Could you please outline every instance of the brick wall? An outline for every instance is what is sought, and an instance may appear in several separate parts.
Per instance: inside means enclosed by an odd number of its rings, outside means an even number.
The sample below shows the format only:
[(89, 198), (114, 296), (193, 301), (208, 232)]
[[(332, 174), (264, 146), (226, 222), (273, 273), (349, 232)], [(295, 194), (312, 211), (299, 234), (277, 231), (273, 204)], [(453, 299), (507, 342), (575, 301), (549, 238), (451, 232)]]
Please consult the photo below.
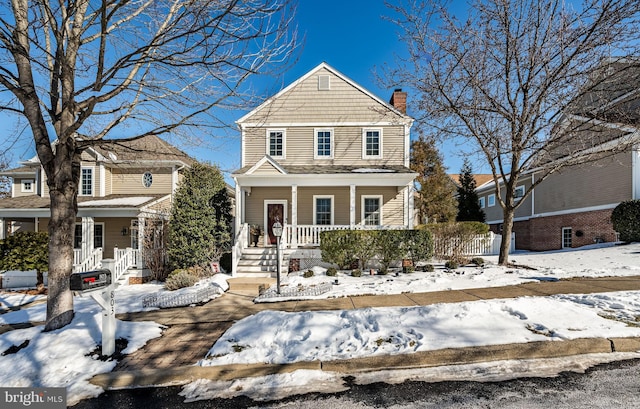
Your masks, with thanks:
[[(515, 234), (515, 248), (518, 250), (529, 250), (531, 245), (530, 238), (531, 237), (530, 230), (530, 225), (529, 221), (518, 221), (513, 224), (512, 230)], [(502, 234), (501, 228), (502, 224), (493, 224), (489, 226), (491, 231), (496, 234)]]
[(612, 227), (610, 219), (612, 209), (596, 211), (537, 218), (530, 219), (530, 250), (538, 251), (560, 249), (562, 248), (562, 227), (568, 227), (572, 228), (572, 247), (578, 247), (595, 243), (595, 238), (599, 238), (607, 242), (616, 241), (616, 234)]

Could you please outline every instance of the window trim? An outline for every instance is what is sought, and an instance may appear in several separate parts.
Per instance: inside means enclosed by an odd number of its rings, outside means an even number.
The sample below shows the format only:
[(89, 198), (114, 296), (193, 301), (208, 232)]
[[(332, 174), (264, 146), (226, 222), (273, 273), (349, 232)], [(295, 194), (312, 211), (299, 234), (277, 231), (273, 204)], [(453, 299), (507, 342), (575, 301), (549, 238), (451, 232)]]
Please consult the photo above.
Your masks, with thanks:
[(487, 207), (492, 207), (496, 205), (496, 198), (495, 194), (491, 194), (487, 196)]
[[(383, 128), (362, 128), (362, 159), (379, 159), (383, 158)], [(367, 146), (366, 142), (367, 136), (367, 132), (374, 132), (374, 131), (378, 132), (379, 136), (378, 145), (378, 155), (367, 155)]]
[[(150, 188), (153, 184), (153, 173), (150, 171), (145, 171), (142, 175), (141, 179), (142, 185), (145, 188)], [(149, 175), (150, 181), (148, 187), (145, 182), (146, 180), (146, 176)]]
[[(279, 128), (271, 128), (266, 130), (266, 154), (273, 158), (280, 159), (286, 159), (286, 130)], [(282, 132), (282, 155), (277, 155), (271, 154), (270, 145), (271, 133), (276, 132)]]
[[(80, 183), (78, 195), (81, 196), (89, 196), (93, 197), (94, 195), (95, 186), (94, 185), (95, 181), (94, 176), (95, 172), (94, 171), (94, 167), (90, 166), (81, 166), (80, 179)], [(91, 192), (89, 193), (84, 193), (84, 182), (83, 184), (84, 173), (85, 169), (90, 171), (91, 178), (91, 182), (90, 184), (91, 188)]]
[(313, 195), (313, 224), (318, 226), (317, 213), (317, 199), (331, 199), (330, 218), (330, 226), (335, 224), (334, 216), (335, 216), (335, 195)]
[[(92, 235), (93, 240), (94, 248), (104, 248), (105, 238), (105, 222), (93, 222), (94, 231)], [(73, 242), (74, 249), (78, 249), (82, 247), (82, 237), (84, 233), (82, 227), (82, 223), (75, 222)], [(95, 246), (95, 226), (101, 226), (102, 230), (101, 239), (103, 246)], [(76, 247), (78, 235), (77, 237), (77, 233), (79, 229), (80, 234), (79, 238), (80, 238), (79, 246)]]
[(480, 196), (478, 202), (481, 209), (483, 209), (485, 208), (486, 200), (484, 196), (481, 197)]
[[(362, 195), (361, 198), (361, 225), (366, 226), (383, 226), (383, 210), (384, 204), (383, 195)], [(366, 219), (365, 212), (365, 203), (366, 199), (378, 199), (379, 207), (378, 206), (379, 218), (379, 223), (374, 225), (374, 224), (365, 224)]]
[[(561, 230), (561, 247), (562, 249), (567, 248), (572, 248), (573, 234), (572, 227), (562, 227)], [(569, 246), (565, 246), (565, 232), (569, 232), (569, 238), (568, 236), (569, 242)]]
[[(22, 179), (20, 184), (21, 186), (21, 192), (26, 193), (33, 193), (34, 191), (35, 180), (31, 179)], [(25, 186), (27, 182), (28, 183), (30, 184), (30, 188), (28, 190)]]
[[(318, 160), (329, 159), (334, 159), (334, 128), (314, 128), (314, 159), (320, 159)], [(329, 136), (330, 140), (329, 143), (330, 155), (318, 155), (318, 132), (329, 132)]]

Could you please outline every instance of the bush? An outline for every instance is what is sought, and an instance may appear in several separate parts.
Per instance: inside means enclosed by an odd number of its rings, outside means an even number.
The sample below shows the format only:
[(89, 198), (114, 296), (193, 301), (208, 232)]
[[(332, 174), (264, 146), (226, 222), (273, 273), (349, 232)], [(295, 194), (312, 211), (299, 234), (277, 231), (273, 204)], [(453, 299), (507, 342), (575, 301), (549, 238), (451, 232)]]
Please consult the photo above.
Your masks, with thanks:
[(622, 202), (614, 208), (611, 217), (613, 228), (620, 236), (620, 240), (627, 242), (635, 242), (640, 241), (640, 200), (632, 200)]
[(337, 269), (333, 267), (331, 267), (326, 270), (326, 275), (329, 276), (337, 276)]
[(362, 273), (363, 272), (359, 269), (355, 269), (351, 271), (351, 276), (354, 277), (361, 277)]
[(470, 263), (477, 265), (475, 266), (480, 266), (484, 265), (485, 262), (483, 258), (479, 257), (475, 257), (471, 259)]
[(314, 276), (314, 271), (312, 270), (308, 270), (304, 272), (303, 275), (304, 278), (309, 278)]
[(403, 267), (403, 272), (406, 273), (413, 273), (415, 271), (415, 267), (413, 266), (405, 266), (407, 267)]
[(377, 255), (382, 266), (381, 271), (385, 270), (385, 274), (392, 262), (397, 260), (402, 257), (402, 249), (401, 244), (404, 238), (404, 231), (400, 230), (381, 230), (383, 231), (378, 231), (374, 238), (376, 243), (374, 243)]
[(351, 234), (350, 230), (337, 230), (333, 231), (320, 232), (320, 239), (321, 243), (320, 247), (321, 251), (322, 259), (325, 262), (336, 264), (340, 268), (345, 269), (350, 267), (354, 258), (353, 256), (355, 249), (355, 242), (356, 236)]
[(434, 266), (431, 264), (427, 264), (421, 267), (421, 268), (423, 272), (434, 272), (435, 270)]
[(176, 290), (178, 289), (192, 286), (202, 278), (196, 274), (194, 269), (177, 269), (171, 272), (167, 278), (165, 285), (166, 290)]
[(49, 240), (47, 232), (19, 232), (0, 241), (0, 270), (15, 270), (26, 271), (35, 269), (37, 272), (37, 286), (43, 288), (43, 272), (48, 270), (48, 244)]
[(450, 269), (455, 269), (459, 268), (459, 264), (457, 261), (453, 260), (450, 260), (445, 263), (445, 268)]
[(431, 259), (434, 253), (434, 244), (431, 232), (425, 229), (421, 229), (419, 230), (404, 230), (400, 231), (401, 237), (401, 241), (400, 245), (402, 256), (406, 258), (411, 259), (414, 265), (419, 261), (425, 261)]

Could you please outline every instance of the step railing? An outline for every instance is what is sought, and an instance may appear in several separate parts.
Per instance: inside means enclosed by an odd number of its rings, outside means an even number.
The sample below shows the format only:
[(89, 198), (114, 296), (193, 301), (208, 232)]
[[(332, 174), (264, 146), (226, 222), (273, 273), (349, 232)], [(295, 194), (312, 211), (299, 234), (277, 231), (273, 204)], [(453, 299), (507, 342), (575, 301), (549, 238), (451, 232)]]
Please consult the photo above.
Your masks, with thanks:
[(81, 258), (81, 249), (74, 249), (74, 263), (72, 271), (74, 272), (82, 272), (89, 271), (97, 269), (101, 267), (101, 261), (103, 257), (103, 248), (96, 248), (88, 257), (83, 260)]
[(112, 271), (112, 277), (114, 283), (130, 268), (135, 267), (141, 267), (141, 261), (140, 250), (131, 248), (120, 249), (116, 247), (114, 250), (114, 271)]

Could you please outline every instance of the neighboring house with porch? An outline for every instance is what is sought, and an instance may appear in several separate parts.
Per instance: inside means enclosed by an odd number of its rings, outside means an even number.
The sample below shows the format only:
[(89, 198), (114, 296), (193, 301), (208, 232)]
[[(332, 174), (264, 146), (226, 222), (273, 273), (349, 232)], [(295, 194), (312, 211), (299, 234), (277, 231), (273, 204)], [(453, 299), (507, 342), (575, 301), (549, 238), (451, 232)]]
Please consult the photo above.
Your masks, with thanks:
[[(612, 211), (620, 202), (640, 198), (640, 70), (637, 66), (626, 69), (623, 61), (603, 83), (600, 88), (589, 94), (570, 112), (566, 113), (558, 129), (562, 130), (562, 126), (581, 126), (588, 138), (598, 138), (593, 151), (604, 151), (619, 142), (635, 141), (635, 148), (591, 162), (563, 168), (540, 183), (516, 210), (513, 230), (516, 238), (516, 248), (539, 251), (576, 247), (602, 242), (612, 242), (618, 240), (610, 219)], [(496, 199), (495, 185), (492, 181), (477, 188), (481, 204), (486, 215), (486, 220), (493, 232), (500, 233), (503, 219), (502, 209)], [(520, 178), (515, 196), (523, 196), (525, 192), (541, 176), (534, 170)], [(559, 154), (557, 160), (564, 160)]]
[[(327, 230), (369, 228), (413, 228), (413, 182), (415, 174), (409, 167), (410, 131), (413, 121), (406, 113), (406, 93), (395, 89), (388, 104), (327, 64), (322, 63), (241, 118), (237, 122), (241, 132), (241, 168), (233, 173), (236, 186), (236, 240), (233, 257), (234, 271), (238, 274), (269, 275), (273, 270), (272, 253), (276, 239), (271, 226), (278, 220), (284, 227), (281, 244), (284, 254), (293, 258), (318, 258), (319, 232)], [(251, 226), (259, 227), (258, 248), (251, 248)]]
[[(74, 271), (84, 271), (98, 268), (103, 258), (115, 259), (118, 268), (130, 271), (129, 282), (144, 282), (148, 276), (140, 253), (145, 238), (156, 246), (163, 245), (161, 225), (167, 220), (174, 192), (180, 179), (181, 172), (195, 161), (189, 156), (156, 136), (147, 136), (136, 140), (106, 144), (85, 150), (81, 156), (81, 172), (78, 197), (78, 210), (74, 241)], [(4, 171), (0, 174), (13, 178), (11, 198), (0, 199), (0, 239), (21, 231), (47, 231), (50, 214), (49, 192), (45, 175), (37, 157), (21, 163), (19, 168)], [(149, 235), (152, 225), (155, 233)]]

